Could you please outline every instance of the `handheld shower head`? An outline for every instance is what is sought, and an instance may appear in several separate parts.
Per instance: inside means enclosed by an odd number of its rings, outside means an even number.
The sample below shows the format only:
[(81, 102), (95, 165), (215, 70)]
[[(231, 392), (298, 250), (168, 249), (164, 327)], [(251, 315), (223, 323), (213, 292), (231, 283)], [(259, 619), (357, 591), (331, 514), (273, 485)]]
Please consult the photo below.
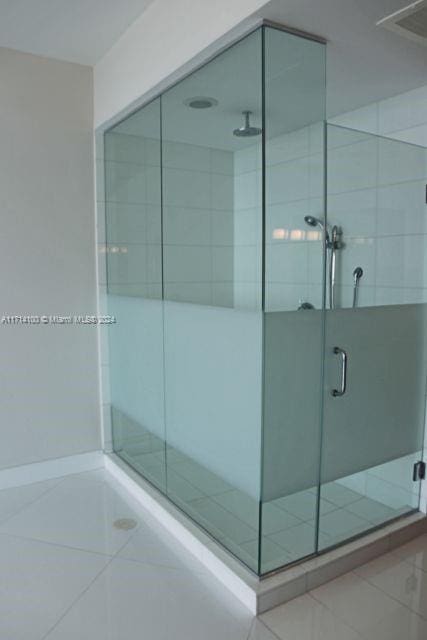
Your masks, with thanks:
[(324, 228), (324, 224), (317, 218), (313, 216), (309, 215), (308, 215), (304, 217), (304, 221), (310, 226), (314, 227), (318, 226), (323, 229)]
[(313, 216), (309, 215), (308, 215), (304, 217), (304, 220), (309, 226), (314, 227), (318, 227), (323, 231), (325, 232), (325, 236), (326, 242), (328, 245), (330, 242), (330, 240), (328, 232), (323, 222), (319, 219)]
[(353, 276), (355, 284), (358, 282), (363, 275), (363, 269), (359, 266), (360, 267), (356, 267), (353, 272)]

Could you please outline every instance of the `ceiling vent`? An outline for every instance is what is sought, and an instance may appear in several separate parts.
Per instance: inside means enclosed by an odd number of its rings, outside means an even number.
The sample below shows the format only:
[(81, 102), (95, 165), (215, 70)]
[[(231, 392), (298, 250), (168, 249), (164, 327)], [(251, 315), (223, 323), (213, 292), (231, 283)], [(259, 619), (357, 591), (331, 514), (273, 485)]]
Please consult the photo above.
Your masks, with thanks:
[(388, 16), (377, 22), (377, 26), (383, 27), (393, 31), (403, 36), (421, 44), (427, 45), (427, 0), (419, 0), (412, 3), (406, 7)]

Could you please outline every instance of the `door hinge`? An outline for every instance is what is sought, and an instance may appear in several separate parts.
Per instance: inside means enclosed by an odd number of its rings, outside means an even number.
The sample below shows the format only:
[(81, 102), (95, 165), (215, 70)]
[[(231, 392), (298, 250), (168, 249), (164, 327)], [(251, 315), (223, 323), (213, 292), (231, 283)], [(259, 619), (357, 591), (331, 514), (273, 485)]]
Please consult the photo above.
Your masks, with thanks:
[(413, 474), (413, 481), (415, 482), (421, 480), (425, 480), (426, 478), (426, 464), (424, 461), (420, 461), (415, 464), (414, 463)]

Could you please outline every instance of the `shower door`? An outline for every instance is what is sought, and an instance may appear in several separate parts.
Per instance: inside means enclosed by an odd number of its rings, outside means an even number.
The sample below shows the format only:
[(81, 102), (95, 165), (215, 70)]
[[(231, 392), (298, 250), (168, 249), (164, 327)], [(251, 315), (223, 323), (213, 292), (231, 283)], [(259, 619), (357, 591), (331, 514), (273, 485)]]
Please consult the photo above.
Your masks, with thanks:
[[(426, 150), (421, 147), (330, 125), (327, 131), (328, 179), (327, 191), (328, 227), (338, 226), (342, 230), (341, 245), (336, 254), (335, 306), (327, 309), (325, 319), (324, 407), (320, 479), (321, 504), (331, 505), (329, 509), (320, 509), (318, 550), (328, 548), (418, 508), (420, 485), (417, 463), (422, 460), (426, 380), (426, 357), (427, 245), (425, 180), (427, 172)], [(326, 278), (326, 301), (329, 308), (329, 282)]]

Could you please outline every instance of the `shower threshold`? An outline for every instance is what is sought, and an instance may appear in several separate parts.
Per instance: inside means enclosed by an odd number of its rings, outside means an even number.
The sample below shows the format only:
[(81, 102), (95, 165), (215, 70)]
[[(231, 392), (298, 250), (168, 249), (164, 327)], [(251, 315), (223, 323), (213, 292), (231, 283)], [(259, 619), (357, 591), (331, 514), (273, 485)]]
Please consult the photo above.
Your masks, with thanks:
[(265, 576), (258, 577), (243, 565), (197, 525), (153, 486), (145, 480), (120, 458), (115, 453), (105, 454), (105, 466), (108, 472), (155, 518), (190, 552), (236, 597), (255, 615), (260, 614), (303, 594), (381, 555), (427, 531), (427, 519), (424, 514), (417, 512), (402, 517), (378, 529), (323, 553), (317, 556), (313, 556)]

